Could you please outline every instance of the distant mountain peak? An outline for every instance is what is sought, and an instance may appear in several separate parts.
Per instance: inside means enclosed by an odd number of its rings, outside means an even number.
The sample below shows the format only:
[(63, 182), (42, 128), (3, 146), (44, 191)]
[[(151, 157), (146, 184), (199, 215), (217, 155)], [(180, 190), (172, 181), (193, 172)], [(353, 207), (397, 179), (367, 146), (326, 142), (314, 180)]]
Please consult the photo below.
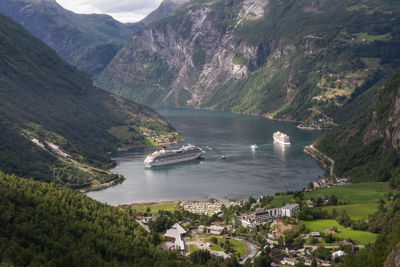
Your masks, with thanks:
[(156, 20), (166, 17), (172, 13), (175, 10), (184, 4), (190, 1), (191, 0), (163, 0), (157, 9), (152, 12), (144, 18), (141, 22), (142, 22), (147, 25)]

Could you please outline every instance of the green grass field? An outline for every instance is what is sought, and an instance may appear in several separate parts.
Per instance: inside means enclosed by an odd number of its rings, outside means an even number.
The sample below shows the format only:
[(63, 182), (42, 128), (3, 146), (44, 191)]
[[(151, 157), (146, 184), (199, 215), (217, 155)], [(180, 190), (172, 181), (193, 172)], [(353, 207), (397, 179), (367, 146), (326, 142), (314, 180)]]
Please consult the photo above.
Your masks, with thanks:
[(337, 197), (339, 201), (349, 204), (370, 203), (377, 204), (377, 201), (390, 191), (386, 188), (384, 183), (376, 182), (374, 183), (363, 183), (351, 184), (343, 186), (336, 186), (328, 188), (324, 188), (315, 190), (304, 195), (304, 198), (307, 199), (315, 198), (326, 196), (333, 194)]
[[(231, 238), (230, 237), (229, 241), (233, 246), (234, 254), (237, 258), (243, 257), (248, 251), (248, 247), (245, 243), (235, 239)], [(225, 250), (218, 245), (214, 244), (210, 241), (210, 240), (212, 236), (200, 236), (200, 238), (206, 242), (207, 242), (213, 245), (209, 248), (212, 250), (219, 251), (223, 251)], [(218, 239), (218, 243), (222, 241), (223, 239), (222, 237), (216, 236), (214, 236)]]
[(348, 205), (332, 206), (322, 208), (322, 209), (328, 211), (330, 214), (333, 208), (334, 208), (338, 211), (339, 215), (341, 211), (345, 210), (352, 220), (357, 220), (361, 219), (366, 218), (377, 211), (377, 204), (375, 203), (365, 203), (363, 204), (352, 204)]
[(331, 229), (335, 226), (338, 230), (338, 233), (334, 234), (334, 238), (335, 237), (342, 239), (349, 239), (349, 238), (362, 244), (365, 244), (373, 242), (376, 240), (377, 234), (365, 231), (353, 230), (340, 225), (337, 221), (333, 220), (316, 220), (314, 221), (305, 221), (306, 228), (311, 231), (319, 231), (323, 232), (327, 229)]
[(149, 208), (151, 209), (150, 213), (154, 214), (158, 214), (159, 209), (160, 210), (169, 211), (174, 211), (179, 209), (178, 206), (178, 202), (161, 202), (159, 203), (152, 203), (136, 204), (132, 204), (132, 208), (133, 208), (138, 212), (146, 212), (147, 208)]
[(189, 246), (190, 253), (192, 253), (200, 249), (195, 245), (191, 244)]
[[(333, 194), (337, 197), (339, 202), (347, 203), (345, 205), (331, 206), (322, 208), (325, 210), (331, 211), (333, 207), (340, 211), (345, 209), (349, 216), (354, 220), (365, 218), (369, 215), (375, 213), (377, 210), (377, 203), (380, 198), (384, 197), (384, 195), (390, 192), (384, 183), (377, 182), (373, 183), (365, 183), (351, 184), (343, 186), (333, 186), (335, 187), (317, 189), (304, 195), (304, 199), (316, 199), (320, 197), (329, 196)], [(293, 195), (280, 195), (275, 197), (268, 207), (280, 207), (287, 203), (294, 202)]]
[(280, 196), (275, 196), (274, 198), (269, 205), (269, 207), (274, 208), (282, 207), (284, 205), (288, 203), (294, 202), (293, 195), (278, 195)]

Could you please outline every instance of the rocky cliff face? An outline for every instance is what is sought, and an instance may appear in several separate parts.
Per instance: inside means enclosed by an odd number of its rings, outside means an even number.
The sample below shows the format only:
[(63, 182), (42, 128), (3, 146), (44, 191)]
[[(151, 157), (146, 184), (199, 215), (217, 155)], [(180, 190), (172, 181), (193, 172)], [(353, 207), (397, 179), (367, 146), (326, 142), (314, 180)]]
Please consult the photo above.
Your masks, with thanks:
[(56, 50), (59, 55), (66, 61), (84, 71), (94, 76), (100, 73), (116, 54), (126, 40), (128, 40), (136, 29), (135, 26), (123, 24), (106, 15), (79, 15), (64, 9), (55, 0), (0, 0), (0, 12), (12, 18), (18, 22), (34, 35)]
[[(160, 21), (156, 21), (131, 39), (119, 52), (102, 73), (97, 81), (98, 85), (130, 99), (155, 106), (181, 106), (201, 107), (274, 117), (289, 120), (305, 120), (316, 121), (333, 119), (339, 121), (352, 117), (371, 105), (377, 89), (400, 63), (400, 47), (395, 22), (399, 20), (400, 4), (392, 1), (381, 0), (377, 3), (371, 0), (343, 1), (306, 1), (224, 0), (214, 1), (191, 1), (168, 17)], [(374, 21), (373, 27), (366, 22)]]
[[(176, 15), (165, 23), (162, 21), (134, 36), (129, 44), (122, 48), (118, 55), (99, 79), (98, 85), (108, 88), (119, 87), (118, 92), (129, 98), (134, 98), (141, 102), (148, 103), (153, 105), (196, 106), (201, 105), (211, 94), (216, 85), (225, 83), (232, 79), (242, 79), (246, 77), (250, 69), (254, 70), (261, 65), (265, 57), (269, 52), (269, 47), (252, 47), (235, 41), (233, 35), (233, 29), (220, 30), (215, 25), (214, 10), (208, 5), (195, 6), (195, 8), (190, 8)], [(133, 89), (123, 90), (130, 84), (136, 84), (140, 78), (133, 73), (138, 72), (146, 72), (148, 66), (145, 58), (140, 57), (143, 53), (147, 55), (156, 57), (159, 61), (158, 65), (165, 65), (167, 73), (159, 73), (149, 79), (143, 79), (144, 82), (150, 82), (157, 94), (156, 98), (151, 94), (147, 94)], [(242, 20), (249, 17), (255, 19), (263, 16), (267, 2), (258, 0), (246, 0), (241, 8), (236, 7), (234, 15)], [(169, 76), (164, 78), (165, 82), (160, 82), (159, 76)]]

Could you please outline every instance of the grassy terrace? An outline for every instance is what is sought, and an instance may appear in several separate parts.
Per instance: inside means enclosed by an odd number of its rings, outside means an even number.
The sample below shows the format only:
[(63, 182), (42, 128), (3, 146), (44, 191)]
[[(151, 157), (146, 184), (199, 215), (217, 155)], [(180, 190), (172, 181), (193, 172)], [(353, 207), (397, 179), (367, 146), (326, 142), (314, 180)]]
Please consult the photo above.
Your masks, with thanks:
[[(384, 195), (390, 192), (384, 183), (377, 182), (373, 183), (363, 183), (351, 184), (343, 186), (336, 186), (334, 187), (317, 189), (304, 195), (304, 200), (312, 199), (316, 199), (320, 197), (329, 196), (333, 194), (337, 197), (338, 201), (345, 204), (341, 205), (325, 207), (323, 209), (330, 211), (334, 208), (339, 211), (346, 210), (351, 219), (356, 220), (367, 217), (367, 216), (376, 212), (377, 210), (377, 203), (380, 198), (384, 197)], [(284, 204), (294, 202), (293, 195), (279, 195), (274, 198), (270, 205), (272, 207), (280, 207)]]
[(232, 245), (232, 247), (234, 251), (234, 255), (238, 258), (242, 257), (247, 254), (248, 250), (248, 246), (245, 243), (235, 239), (231, 238), (226, 240), (222, 237), (218, 236), (212, 236), (206, 235), (208, 236), (199, 236), (200, 238), (203, 242), (207, 242), (211, 244), (210, 249), (216, 251), (224, 251), (224, 248), (218, 245), (211, 242), (211, 237), (216, 237), (219, 245), (222, 242), (229, 241)]
[(325, 230), (330, 229), (336, 227), (338, 232), (332, 235), (341, 239), (349, 239), (349, 238), (362, 244), (370, 243), (375, 241), (377, 237), (377, 234), (365, 231), (353, 230), (340, 225), (337, 221), (333, 220), (317, 220), (313, 221), (306, 221), (304, 222), (307, 228), (311, 231), (318, 231), (325, 232)]
[(158, 214), (159, 210), (169, 211), (173, 211), (178, 210), (178, 201), (172, 201), (174, 202), (169, 202), (149, 203), (143, 203), (133, 204), (130, 206), (138, 212), (146, 212), (147, 209), (150, 208), (150, 213), (154, 214), (154, 215)]

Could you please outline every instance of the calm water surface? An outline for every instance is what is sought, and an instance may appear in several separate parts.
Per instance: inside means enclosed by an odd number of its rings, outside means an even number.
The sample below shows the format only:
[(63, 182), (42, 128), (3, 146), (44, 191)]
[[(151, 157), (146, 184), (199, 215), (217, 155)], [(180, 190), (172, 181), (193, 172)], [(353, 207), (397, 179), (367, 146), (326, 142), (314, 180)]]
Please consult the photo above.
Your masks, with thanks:
[[(203, 160), (196, 160), (189, 163), (185, 163), (148, 169), (144, 167), (143, 160), (148, 154), (160, 148), (140, 149), (113, 155), (118, 165), (113, 171), (124, 175), (127, 179), (121, 184), (98, 191), (88, 193), (89, 196), (100, 201), (115, 204), (186, 199), (200, 199), (208, 197), (214, 197), (220, 199), (227, 197), (238, 199), (246, 199), (251, 195), (256, 197), (277, 192), (304, 188), (312, 180), (323, 173), (317, 162), (303, 152), (303, 147), (312, 143), (322, 132), (301, 130), (292, 123), (274, 121), (263, 118), (241, 115), (231, 113), (202, 110), (180, 109), (159, 109), (158, 112), (167, 118), (170, 123), (178, 130), (185, 139), (185, 144), (189, 142), (199, 146), (206, 152)], [(272, 133), (279, 130), (286, 133), (291, 137), (292, 145), (284, 146), (273, 142)], [(251, 144), (257, 144), (259, 148), (256, 152), (250, 149)], [(178, 148), (183, 144), (178, 144), (169, 148)], [(220, 158), (225, 155), (225, 160)]]

